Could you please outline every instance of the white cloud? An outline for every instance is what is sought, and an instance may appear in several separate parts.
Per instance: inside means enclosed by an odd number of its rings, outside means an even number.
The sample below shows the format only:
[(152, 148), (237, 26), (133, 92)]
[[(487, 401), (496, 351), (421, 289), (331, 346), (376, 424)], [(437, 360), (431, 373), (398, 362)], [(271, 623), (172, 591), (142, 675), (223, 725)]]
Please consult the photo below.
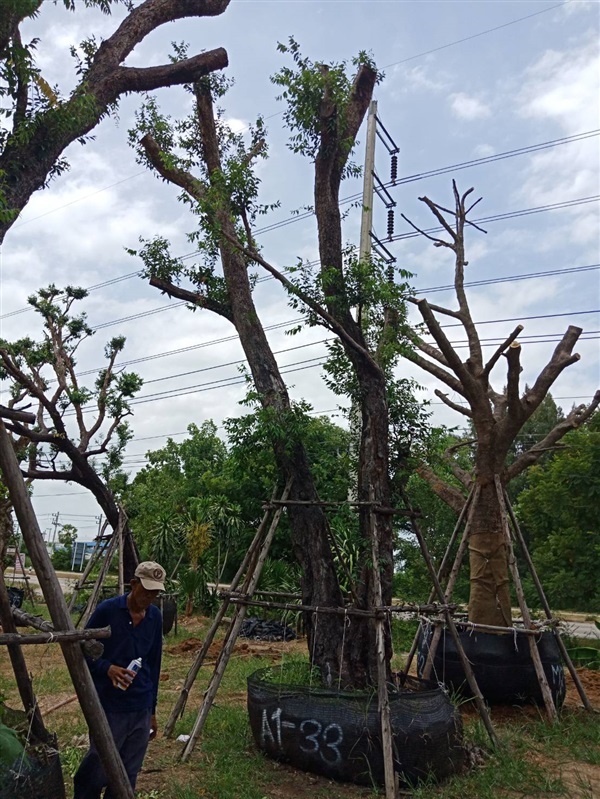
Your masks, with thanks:
[(491, 111), (488, 105), (475, 97), (467, 95), (466, 93), (461, 92), (450, 95), (451, 107), (452, 112), (458, 117), (462, 119), (469, 120), (484, 119), (491, 116)]
[[(521, 117), (558, 126), (558, 131), (549, 130), (546, 137), (571, 136), (597, 128), (600, 91), (600, 55), (595, 36), (586, 36), (583, 42), (575, 42), (571, 48), (563, 51), (548, 50), (526, 71), (521, 91), (517, 96), (517, 111)], [(578, 142), (546, 150), (532, 156), (516, 193), (519, 202), (524, 201), (529, 205), (538, 206), (598, 195), (598, 144), (596, 138), (592, 137)], [(582, 205), (561, 214), (561, 223), (545, 236), (543, 243), (545, 249), (570, 242), (589, 246), (591, 258), (597, 249), (597, 206)]]
[(417, 91), (422, 91), (439, 92), (447, 88), (447, 82), (441, 78), (437, 69), (435, 77), (431, 77), (427, 70), (421, 66), (416, 66), (409, 68), (402, 66), (397, 66), (392, 73), (395, 81), (398, 80), (402, 82), (402, 86), (405, 93)]
[(495, 154), (496, 150), (493, 146), (488, 144), (482, 143), (476, 147), (474, 151), (474, 155), (478, 158), (482, 158), (490, 156)]
[(600, 88), (600, 54), (595, 36), (590, 36), (587, 43), (577, 45), (565, 51), (548, 50), (525, 73), (523, 87), (517, 99), (520, 114), (524, 117), (553, 120), (559, 123), (566, 131), (574, 133), (592, 129), (597, 126), (598, 116), (598, 99)]
[(233, 117), (226, 117), (225, 122), (231, 129), (235, 133), (242, 133), (248, 129), (248, 121), (244, 120)]

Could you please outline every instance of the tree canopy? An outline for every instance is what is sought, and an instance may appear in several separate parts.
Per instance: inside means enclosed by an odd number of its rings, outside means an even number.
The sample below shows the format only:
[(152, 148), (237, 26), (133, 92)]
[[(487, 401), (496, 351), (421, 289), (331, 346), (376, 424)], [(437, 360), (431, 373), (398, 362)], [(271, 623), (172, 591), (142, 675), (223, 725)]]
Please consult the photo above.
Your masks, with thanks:
[(596, 413), (587, 425), (567, 434), (563, 441), (564, 446), (544, 464), (532, 467), (529, 473), (527, 486), (517, 498), (516, 512), (528, 539), (533, 558), (552, 607), (596, 612), (600, 610), (600, 516), (598, 509), (600, 502), (600, 414)]

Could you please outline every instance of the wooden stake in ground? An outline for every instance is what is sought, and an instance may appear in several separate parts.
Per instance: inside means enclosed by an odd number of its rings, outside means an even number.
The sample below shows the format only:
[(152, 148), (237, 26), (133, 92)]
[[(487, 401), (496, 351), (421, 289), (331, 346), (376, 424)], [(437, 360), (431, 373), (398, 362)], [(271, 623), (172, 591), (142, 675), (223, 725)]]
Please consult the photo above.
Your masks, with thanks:
[[(509, 556), (509, 565), (525, 629), (532, 629), (531, 616), (526, 602), (523, 588), (517, 565), (509, 527), (503, 489), (499, 476), (495, 475), (495, 485), (498, 497), (507, 549)], [(531, 657), (539, 684), (549, 720), (555, 723), (558, 719), (558, 715), (544, 671), (536, 640), (533, 636), (528, 636)]]
[[(226, 595), (206, 636), (202, 646), (187, 674), (184, 684), (177, 701), (169, 717), (163, 733), (165, 737), (171, 737), (177, 720), (183, 715), (189, 694), (202, 665), (230, 603), (230, 597)], [(269, 508), (264, 514), (260, 524), (242, 562), (229, 587), (230, 592), (235, 591), (240, 581), (245, 574), (251, 572), (250, 564), (254, 563), (257, 551), (263, 538), (270, 515)]]
[[(49, 741), (51, 737), (44, 726), (38, 706), (24, 656), (19, 643), (13, 643), (8, 646), (8, 651), (20, 696), (33, 733), (37, 739), (43, 742)], [(0, 621), (4, 635), (16, 634), (17, 630), (12, 615), (10, 604), (2, 570), (0, 568)]]
[[(219, 687), (235, 643), (246, 612), (246, 605), (237, 607), (220, 653), (215, 664), (214, 670), (189, 738), (181, 754), (181, 761), (186, 762), (189, 758), (202, 729)], [(281, 516), (283, 512), (283, 505), (276, 510), (268, 531), (256, 555), (255, 563), (253, 557), (249, 565), (249, 572), (244, 583), (247, 593), (251, 597), (257, 586), (267, 555)], [(283, 493), (282, 499), (287, 499), (293, 479), (289, 478)]]
[[(384, 618), (380, 616), (375, 619), (378, 667), (378, 708), (380, 716), (384, 770), (385, 794), (387, 799), (397, 799), (397, 789), (393, 753), (393, 732), (391, 722), (387, 678), (385, 643)], [(380, 563), (379, 550), (373, 509), (370, 509), (371, 522), (372, 568), (373, 589), (375, 606), (379, 608), (382, 604), (382, 592), (380, 574)]]
[[(506, 490), (504, 490), (504, 499), (515, 535), (520, 545), (522, 552), (539, 595), (542, 606), (548, 619), (552, 620), (552, 613), (543, 588), (532, 560), (528, 548), (513, 510)], [(589, 712), (594, 712), (593, 708), (588, 698), (584, 688), (563, 641), (559, 631), (555, 627), (554, 632), (562, 657), (568, 668), (575, 685), (577, 689), (585, 709)]]
[[(75, 629), (68, 611), (64, 597), (49, 556), (9, 438), (4, 424), (0, 419), (0, 467), (30, 556), (56, 631), (71, 631)], [(89, 730), (96, 746), (115, 799), (134, 799), (134, 794), (118, 751), (88, 668), (78, 642), (61, 644), (62, 651)]]

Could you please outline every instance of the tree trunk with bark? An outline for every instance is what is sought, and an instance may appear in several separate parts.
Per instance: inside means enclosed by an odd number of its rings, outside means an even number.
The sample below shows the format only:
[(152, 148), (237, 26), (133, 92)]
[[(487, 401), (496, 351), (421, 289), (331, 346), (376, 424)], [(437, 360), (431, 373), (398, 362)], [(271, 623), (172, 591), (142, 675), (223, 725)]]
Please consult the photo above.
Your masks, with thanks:
[[(358, 498), (389, 509), (390, 499), (388, 464), (388, 422), (385, 375), (368, 351), (360, 325), (354, 320), (345, 297), (339, 194), (340, 181), (349, 150), (348, 142), (354, 140), (371, 98), (377, 73), (362, 66), (355, 80), (343, 127), (334, 131), (334, 139), (322, 143), (316, 166), (315, 195), (321, 263), (337, 269), (335, 285), (330, 286), (325, 308), (319, 306), (303, 295), (257, 253), (244, 211), (240, 217), (247, 234), (243, 244), (235, 225), (237, 215), (230, 197), (221, 197), (209, 223), (218, 226), (221, 261), (227, 290), (227, 303), (219, 303), (205, 293), (192, 292), (154, 276), (150, 283), (174, 296), (221, 314), (236, 326), (263, 409), (273, 412), (282, 432), (273, 436), (273, 450), (283, 482), (293, 477), (289, 499), (311, 503), (319, 501), (304, 445), (286, 425), (292, 413), (289, 395), (255, 308), (248, 276), (248, 263), (255, 260), (310, 306), (341, 337), (358, 376), (363, 401)], [(342, 684), (360, 687), (378, 682), (374, 625), (354, 616), (342, 621), (333, 614), (315, 614), (306, 618), (311, 658), (320, 669), (325, 685), (341, 677)], [(316, 505), (290, 505), (288, 511), (294, 553), (302, 571), (302, 603), (317, 607), (343, 607), (343, 600), (330, 546), (330, 533), (325, 513)], [(207, 184), (174, 165), (149, 133), (141, 141), (150, 164), (166, 179), (180, 186), (198, 202), (204, 202), (210, 187), (215, 193), (224, 181), (211, 92), (206, 82), (194, 86)], [(376, 513), (374, 526), (381, 552), (384, 603), (390, 603), (393, 565), (390, 515)], [(358, 590), (360, 607), (374, 606), (373, 578), (365, 561)], [(360, 513), (360, 525), (366, 553), (370, 553), (371, 514), (365, 509)], [(323, 106), (330, 109), (327, 97)]]

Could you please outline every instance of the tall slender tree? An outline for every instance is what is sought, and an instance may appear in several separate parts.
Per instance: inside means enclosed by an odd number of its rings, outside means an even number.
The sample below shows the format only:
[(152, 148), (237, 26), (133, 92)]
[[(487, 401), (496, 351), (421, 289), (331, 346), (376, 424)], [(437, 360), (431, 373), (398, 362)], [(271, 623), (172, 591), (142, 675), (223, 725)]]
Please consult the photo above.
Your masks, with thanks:
[[(314, 64), (301, 56), (296, 42), (280, 48), (291, 53), (294, 64), (274, 78), (290, 102), (284, 118), (293, 129), (292, 148), (310, 157), (315, 163), (314, 191), (321, 269), (313, 280), (301, 265), (299, 279), (292, 281), (263, 257), (255, 242), (251, 224), (262, 209), (257, 202), (258, 181), (252, 169), (253, 161), (266, 152), (262, 123), (253, 130), (249, 148), (225, 126), (222, 113), (214, 110), (213, 97), (223, 93), (223, 83), (208, 78), (194, 83), (195, 116), (176, 125), (161, 115), (153, 101), (144, 105), (134, 137), (141, 138), (140, 157), (164, 179), (178, 185), (200, 219), (201, 232), (194, 236), (207, 260), (202, 266), (187, 268), (170, 256), (167, 243), (159, 239), (145, 244), (141, 252), (153, 286), (196, 307), (210, 309), (232, 322), (240, 336), (281, 476), (293, 479), (290, 497), (295, 503), (288, 508), (293, 547), (302, 571), (302, 591), (304, 604), (321, 607), (339, 607), (344, 604), (331, 549), (327, 517), (316, 503), (319, 499), (302, 439), (299, 409), (294, 408), (254, 304), (249, 266), (258, 263), (288, 290), (292, 304), (305, 312), (309, 324), (321, 324), (337, 336), (342, 353), (349, 366), (362, 417), (358, 475), (359, 524), (363, 543), (361, 577), (355, 593), (361, 609), (375, 604), (371, 545), (374, 540), (379, 548), (384, 604), (391, 602), (393, 554), (388, 428), (388, 392), (386, 368), (391, 359), (390, 350), (376, 345), (352, 312), (376, 296), (400, 310), (399, 292), (373, 264), (360, 263), (353, 248), (344, 247), (339, 202), (340, 187), (343, 177), (356, 171), (349, 158), (379, 75), (364, 52), (355, 62), (356, 74), (350, 80), (343, 64)], [(326, 682), (340, 674), (345, 682), (359, 687), (377, 680), (373, 625), (353, 616), (349, 635), (337, 617), (323, 614), (317, 620), (308, 618), (309, 648)], [(220, 259), (222, 278), (214, 271), (217, 254)], [(178, 157), (177, 145), (184, 145), (184, 157)], [(191, 289), (181, 284), (190, 281)]]

